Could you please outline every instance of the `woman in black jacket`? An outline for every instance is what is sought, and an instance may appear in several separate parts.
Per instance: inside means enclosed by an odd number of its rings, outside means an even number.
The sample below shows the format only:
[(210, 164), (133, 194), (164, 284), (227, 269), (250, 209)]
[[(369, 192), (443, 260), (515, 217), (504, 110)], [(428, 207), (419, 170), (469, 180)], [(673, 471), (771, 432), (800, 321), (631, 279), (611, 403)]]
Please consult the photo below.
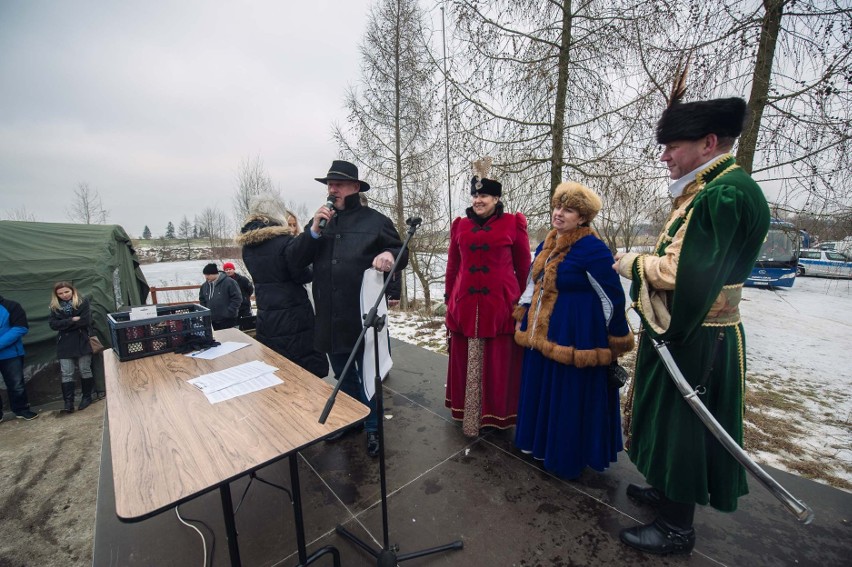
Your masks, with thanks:
[(242, 245), (242, 257), (254, 283), (257, 309), (256, 330), (257, 340), (314, 374), (324, 378), (328, 373), (328, 362), (325, 354), (314, 351), (314, 312), (304, 285), (312, 280), (311, 268), (293, 269), (287, 252), (293, 240), (293, 229), (287, 225), (285, 210), (273, 196), (262, 195), (254, 199), (250, 214), (236, 239), (237, 244)]
[(83, 410), (91, 404), (94, 381), (91, 368), (92, 350), (89, 340), (91, 321), (90, 300), (79, 295), (77, 290), (69, 281), (59, 281), (54, 286), (50, 306), (49, 324), (52, 330), (58, 331), (57, 342), (57, 357), (60, 363), (62, 392), (65, 406), (62, 411), (69, 413), (74, 412), (75, 380), (75, 372), (78, 367), (82, 378), (82, 396), (77, 410)]

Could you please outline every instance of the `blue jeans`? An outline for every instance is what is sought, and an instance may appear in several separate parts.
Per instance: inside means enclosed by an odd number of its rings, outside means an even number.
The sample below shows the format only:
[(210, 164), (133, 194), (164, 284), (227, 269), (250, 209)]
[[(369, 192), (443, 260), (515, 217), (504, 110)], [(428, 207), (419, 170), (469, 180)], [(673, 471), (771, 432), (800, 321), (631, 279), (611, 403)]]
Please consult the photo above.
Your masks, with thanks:
[[(340, 388), (342, 391), (370, 408), (370, 412), (364, 423), (365, 427), (365, 431), (377, 431), (378, 427), (377, 408), (376, 397), (368, 401), (364, 391), (362, 377), (362, 361), (360, 356), (356, 355), (347, 375)], [(349, 356), (348, 354), (328, 354), (329, 361), (336, 379), (339, 381)], [(383, 395), (380, 389), (375, 395)]]
[[(23, 369), (23, 356), (11, 358), (0, 360), (0, 373), (3, 377), (8, 392), (10, 408), (16, 415), (30, 408), (25, 388)], [(0, 402), (0, 413), (2, 413), (2, 402)]]
[(91, 368), (91, 363), (92, 355), (88, 354), (75, 358), (59, 359), (61, 375), (61, 381), (64, 383), (74, 383), (75, 373), (78, 364), (82, 379), (90, 379), (94, 377)]

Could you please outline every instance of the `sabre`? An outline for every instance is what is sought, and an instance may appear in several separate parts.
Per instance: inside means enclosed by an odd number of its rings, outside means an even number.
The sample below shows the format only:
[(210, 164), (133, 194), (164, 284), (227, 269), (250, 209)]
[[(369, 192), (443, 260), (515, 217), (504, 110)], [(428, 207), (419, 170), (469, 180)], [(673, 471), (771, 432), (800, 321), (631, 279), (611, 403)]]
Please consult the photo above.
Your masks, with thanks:
[(671, 354), (666, 342), (655, 339), (649, 336), (675, 385), (693, 411), (730, 454), (756, 479), (762, 484), (801, 522), (806, 525), (812, 522), (814, 515), (812, 510), (803, 502), (795, 497), (771, 476), (742, 449), (719, 423), (698, 397), (701, 392), (697, 389), (692, 388), (685, 378)]

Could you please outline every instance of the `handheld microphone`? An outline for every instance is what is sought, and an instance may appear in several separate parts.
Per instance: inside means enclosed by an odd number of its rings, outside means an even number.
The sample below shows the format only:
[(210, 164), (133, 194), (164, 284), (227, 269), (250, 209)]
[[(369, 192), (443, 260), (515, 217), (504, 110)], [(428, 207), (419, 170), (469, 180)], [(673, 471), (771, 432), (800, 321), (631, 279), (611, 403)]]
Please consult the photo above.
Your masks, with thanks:
[[(330, 210), (334, 210), (334, 204), (336, 200), (336, 197), (330, 194), (327, 197), (327, 201), (324, 206)], [(326, 218), (322, 218), (319, 223), (320, 230), (325, 229), (328, 221)]]
[(422, 219), (419, 217), (411, 217), (406, 220), (406, 224), (409, 226), (415, 227), (420, 225), (422, 223)]

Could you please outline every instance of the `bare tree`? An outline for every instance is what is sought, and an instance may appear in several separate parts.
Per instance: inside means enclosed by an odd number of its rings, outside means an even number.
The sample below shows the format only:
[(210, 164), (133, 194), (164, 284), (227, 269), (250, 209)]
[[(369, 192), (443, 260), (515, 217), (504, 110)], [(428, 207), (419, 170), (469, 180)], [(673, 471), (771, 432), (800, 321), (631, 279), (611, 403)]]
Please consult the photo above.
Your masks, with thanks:
[(549, 219), (549, 197), (567, 172), (573, 180), (584, 182), (601, 172), (593, 165), (600, 160), (620, 161), (640, 154), (648, 134), (647, 123), (635, 106), (646, 100), (652, 91), (645, 81), (635, 53), (636, 46), (629, 30), (638, 22), (642, 28), (657, 29), (671, 19), (670, 9), (658, 2), (553, 0), (545, 3), (534, 0), (498, 0), (486, 3), (469, 0), (454, 1), (457, 51), (466, 55), (464, 62), (454, 65), (450, 79), (461, 100), (458, 126), (465, 134), (459, 137), (460, 149), (472, 155), (494, 154), (496, 176), (516, 178), (509, 188), (535, 197), (523, 210), (534, 219)]
[(852, 164), (849, 145), (852, 137), (852, 13), (849, 2), (809, 0), (763, 0), (759, 22), (758, 49), (754, 55), (749, 101), (750, 117), (739, 143), (736, 160), (745, 170), (753, 172), (759, 179), (778, 180), (782, 183), (782, 200), (793, 198), (800, 203), (836, 211), (852, 211), (852, 189), (848, 182)]
[(16, 209), (6, 210), (5, 215), (6, 220), (29, 222), (36, 222), (36, 218), (34, 214), (29, 212), (25, 206)]
[(260, 156), (256, 155), (254, 159), (246, 158), (240, 162), (237, 177), (237, 189), (233, 198), (233, 209), (235, 220), (239, 224), (248, 215), (251, 202), (253, 197), (262, 193), (271, 193), (278, 194)]
[[(441, 200), (432, 198), (439, 190), (435, 184), (441, 183), (440, 170), (440, 107), (435, 78), (436, 72), (424, 42), (424, 16), (416, 0), (379, 0), (371, 9), (361, 49), (361, 90), (351, 89), (346, 94), (346, 105), (349, 111), (347, 128), (335, 128), (335, 137), (345, 153), (352, 156), (366, 167), (371, 179), (370, 205), (388, 214), (402, 235), (407, 231), (406, 218), (414, 215), (424, 219), (423, 230), (435, 230), (446, 225), (448, 216)], [(432, 308), (429, 284), (435, 279), (425, 270), (434, 265), (428, 257), (435, 251), (424, 247), (419, 239), (411, 243), (410, 267), (422, 285), (427, 308)], [(407, 307), (408, 296), (404, 278), (401, 300), (402, 308)]]
[(101, 198), (97, 190), (91, 189), (87, 183), (81, 182), (74, 191), (74, 196), (70, 205), (66, 212), (68, 218), (73, 222), (84, 224), (105, 224), (108, 217), (108, 212), (104, 209)]
[(838, 0), (718, 0), (712, 3), (693, 1), (681, 6), (676, 19), (668, 29), (637, 33), (648, 73), (663, 91), (679, 61), (689, 52), (693, 62), (690, 71), (688, 99), (737, 95), (748, 99), (749, 117), (737, 147), (737, 163), (752, 174), (782, 209), (791, 212), (808, 210), (819, 214), (842, 214), (851, 209), (852, 189), (847, 181), (852, 162), (849, 148), (852, 137), (852, 43), (852, 8)]
[(188, 219), (186, 215), (184, 215), (177, 229), (177, 237), (185, 242), (187, 253), (187, 260), (191, 260), (192, 251), (191, 246), (191, 240), (193, 236), (193, 226)]
[(230, 228), (230, 218), (216, 207), (207, 207), (198, 218), (198, 224), (199, 234), (204, 234), (212, 251), (215, 251), (224, 247), (231, 241), (232, 232)]

